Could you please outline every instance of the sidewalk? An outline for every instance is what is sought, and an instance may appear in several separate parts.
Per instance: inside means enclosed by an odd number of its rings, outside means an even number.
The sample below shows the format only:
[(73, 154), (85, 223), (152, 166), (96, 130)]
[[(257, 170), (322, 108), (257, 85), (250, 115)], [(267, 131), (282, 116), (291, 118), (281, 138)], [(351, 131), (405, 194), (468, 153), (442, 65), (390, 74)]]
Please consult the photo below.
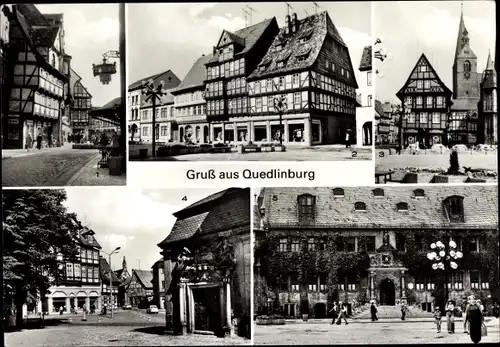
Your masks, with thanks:
[(97, 153), (93, 158), (74, 175), (69, 180), (66, 186), (122, 186), (126, 185), (126, 175), (115, 176), (109, 175), (109, 168), (97, 168), (97, 164), (101, 158), (101, 154)]
[(50, 152), (50, 153), (64, 151), (72, 148), (72, 143), (64, 143), (63, 146), (59, 147), (43, 148), (40, 150), (33, 148), (28, 151), (25, 149), (2, 149), (2, 159), (24, 157), (34, 155)]
[[(354, 318), (348, 318), (348, 323), (375, 323), (373, 324), (382, 323), (406, 323), (429, 322), (434, 322), (434, 317), (428, 317), (416, 318), (406, 317), (405, 321), (398, 318), (381, 318), (377, 321), (372, 322), (371, 319), (363, 318), (358, 319)], [(303, 321), (299, 319), (285, 319), (286, 324), (322, 324), (331, 323), (332, 319), (311, 319), (307, 321)], [(485, 317), (485, 322), (488, 327), (492, 326), (496, 326), (500, 324), (500, 319), (493, 317)], [(463, 317), (455, 317), (455, 322), (463, 322)]]

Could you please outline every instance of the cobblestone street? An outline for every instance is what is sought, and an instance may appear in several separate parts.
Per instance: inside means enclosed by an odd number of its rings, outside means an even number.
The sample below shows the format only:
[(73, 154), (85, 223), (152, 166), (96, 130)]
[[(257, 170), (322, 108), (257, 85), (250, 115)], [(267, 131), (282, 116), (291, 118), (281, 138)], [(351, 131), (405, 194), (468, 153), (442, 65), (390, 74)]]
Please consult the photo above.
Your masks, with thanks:
[[(455, 344), (472, 344), (470, 336), (463, 332), (463, 322), (456, 322), (456, 334), (448, 334), (444, 320), (441, 333), (437, 333), (433, 320), (412, 322), (410, 321), (392, 320), (387, 319), (376, 322), (362, 322), (351, 320), (348, 325), (330, 325), (330, 321), (326, 320), (291, 323), (287, 321), (287, 325), (264, 325), (254, 326), (255, 332), (254, 341), (256, 345), (262, 344), (283, 345), (319, 344), (324, 345), (347, 344), (380, 344), (384, 345), (395, 344), (428, 344), (432, 343)], [(488, 336), (482, 338), (481, 343), (492, 342), (498, 342), (500, 337), (499, 319), (487, 320)]]
[[(38, 150), (33, 150), (29, 153), (22, 150), (8, 150), (2, 152), (2, 186), (7, 187), (42, 186), (43, 187), (58, 186), (63, 186), (73, 182), (73, 185), (78, 185), (79, 180), (72, 179), (84, 166), (100, 157), (99, 153), (95, 150), (76, 150), (66, 146), (62, 148), (54, 148)], [(125, 184), (124, 179), (122, 184)]]

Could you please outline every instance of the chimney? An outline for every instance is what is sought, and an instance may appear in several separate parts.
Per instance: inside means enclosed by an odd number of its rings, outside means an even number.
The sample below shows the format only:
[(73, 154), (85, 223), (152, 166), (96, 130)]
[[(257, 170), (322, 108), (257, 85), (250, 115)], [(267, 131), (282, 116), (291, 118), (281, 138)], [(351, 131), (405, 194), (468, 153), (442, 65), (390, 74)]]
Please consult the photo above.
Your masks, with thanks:
[(298, 31), (298, 24), (297, 15), (298, 14), (294, 13), (292, 15), (291, 27), (292, 29), (291, 31), (295, 33), (296, 32)]
[(288, 15), (286, 15), (285, 20), (285, 30), (286, 34), (290, 34), (291, 30), (291, 25), (290, 16)]

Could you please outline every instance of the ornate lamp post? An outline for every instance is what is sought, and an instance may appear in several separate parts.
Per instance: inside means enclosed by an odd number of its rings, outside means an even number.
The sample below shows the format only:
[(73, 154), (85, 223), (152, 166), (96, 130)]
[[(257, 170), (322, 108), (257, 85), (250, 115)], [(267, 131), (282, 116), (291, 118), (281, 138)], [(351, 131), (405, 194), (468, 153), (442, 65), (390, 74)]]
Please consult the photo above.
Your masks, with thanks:
[(122, 247), (118, 247), (110, 253), (108, 253), (104, 251), (101, 250), (101, 252), (106, 253), (104, 254), (108, 255), (109, 263), (109, 292), (109, 298), (111, 314), (111, 319), (113, 319), (113, 309), (114, 303), (113, 303), (112, 284), (112, 276), (111, 261), (111, 257), (113, 254), (118, 252), (121, 248)]
[(92, 64), (94, 77), (99, 76), (100, 80), (103, 85), (108, 85), (111, 80), (111, 76), (117, 72), (116, 66), (116, 62), (110, 63), (107, 61), (110, 59), (119, 59), (121, 54), (117, 51), (109, 51), (103, 54), (103, 59), (102, 63), (98, 64)]
[(164, 90), (164, 81), (160, 81), (159, 86), (155, 87), (152, 80), (151, 80), (143, 84), (142, 89), (142, 95), (145, 95), (145, 103), (151, 100), (152, 104), (152, 113), (153, 111), (152, 120), (152, 156), (156, 158), (156, 135), (157, 131), (156, 126), (156, 101), (161, 102), (161, 97), (167, 94), (166, 90)]
[(452, 239), (447, 246), (440, 241), (431, 244), (432, 251), (427, 254), (428, 259), (434, 262), (432, 265), (432, 269), (437, 270), (443, 270), (445, 277), (445, 301), (449, 300), (448, 299), (448, 277), (450, 269), (454, 270), (458, 268), (457, 260), (463, 257), (463, 252), (457, 251), (457, 247), (456, 243)]
[(275, 110), (279, 113), (280, 131), (280, 146), (282, 146), (284, 130), (283, 128), (282, 119), (283, 113), (286, 112), (287, 108), (287, 101), (285, 95), (281, 95), (274, 98), (274, 106)]

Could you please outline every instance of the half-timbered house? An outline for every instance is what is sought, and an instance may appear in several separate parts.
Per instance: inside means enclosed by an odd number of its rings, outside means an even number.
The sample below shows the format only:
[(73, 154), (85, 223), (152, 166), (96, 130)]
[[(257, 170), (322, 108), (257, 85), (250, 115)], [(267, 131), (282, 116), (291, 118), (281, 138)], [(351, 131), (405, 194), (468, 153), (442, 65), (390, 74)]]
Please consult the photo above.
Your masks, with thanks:
[(6, 148), (24, 148), (28, 133), (34, 139), (41, 134), (45, 145), (55, 145), (61, 143), (62, 119), (61, 111), (65, 94), (65, 84), (68, 78), (64, 72), (69, 72), (70, 57), (64, 53), (64, 31), (62, 27), (62, 20), (56, 20), (57, 15), (50, 15), (46, 18), (33, 4), (12, 5), (12, 12), (4, 6), (4, 10), (10, 22), (10, 35), (13, 77), (10, 92), (8, 116), (4, 125), (4, 144)]
[(70, 82), (70, 92), (73, 98), (70, 113), (70, 122), (73, 135), (80, 134), (89, 140), (89, 112), (92, 108), (91, 102), (92, 96), (85, 87), (82, 82), (82, 79), (77, 72), (71, 69)]
[[(248, 79), (249, 104), (251, 141), (268, 141), (278, 140), (282, 136), (284, 143), (294, 143), (307, 145), (332, 143), (344, 143), (348, 129), (355, 138), (356, 130), (356, 94), (357, 84), (348, 49), (346, 45), (326, 11), (303, 19), (298, 19), (296, 14), (286, 16), (285, 27), (281, 28), (265, 55)], [(283, 115), (283, 134), (281, 134), (278, 112), (274, 107), (275, 99), (285, 96), (287, 107)]]
[(175, 118), (178, 125), (178, 130), (174, 132), (174, 140), (181, 142), (207, 143), (213, 140), (210, 136), (209, 126), (206, 113), (206, 102), (204, 98), (204, 81), (206, 77), (206, 69), (205, 64), (211, 60), (213, 56), (211, 55), (203, 55), (196, 61), (178, 87), (173, 90), (175, 111)]
[(151, 270), (146, 270), (132, 269), (132, 275), (125, 288), (127, 297), (130, 304), (134, 307), (143, 308), (147, 308), (152, 303), (153, 299), (153, 274)]
[(406, 147), (410, 144), (419, 142), (420, 148), (429, 148), (436, 144), (447, 144), (448, 137), (447, 133), (449, 129), (449, 118), (451, 103), (452, 93), (442, 81), (435, 70), (430, 63), (425, 54), (422, 54), (404, 85), (396, 95), (401, 101), (405, 110), (409, 108), (410, 112), (402, 118), (402, 129), (403, 146)]
[(204, 331), (206, 333), (223, 334), (225, 328), (228, 334), (237, 331), (240, 336), (250, 335), (250, 253), (250, 202), (249, 189), (231, 188), (211, 195), (173, 214), (177, 219), (169, 235), (159, 245), (164, 261), (163, 269), (166, 291), (165, 302), (167, 329), (182, 334)]
[[(486, 305), (499, 296), (498, 258), (498, 211), (497, 188), (492, 186), (431, 186), (417, 189), (400, 187), (292, 188), (265, 188), (260, 192), (254, 214), (255, 251), (254, 270), (255, 314), (267, 314), (271, 309), (288, 317), (300, 317), (302, 313), (314, 318), (325, 318), (335, 302), (342, 301), (349, 306), (362, 305), (372, 300), (383, 306), (392, 306), (402, 303), (414, 304), (429, 312), (438, 301), (447, 278), (450, 298), (462, 304), (469, 294), (475, 294)], [(438, 239), (448, 245), (449, 239), (455, 241), (463, 256), (455, 270), (448, 269), (448, 277), (443, 276), (443, 270), (434, 271), (426, 255)]]
[(207, 118), (210, 124), (210, 138), (215, 142), (251, 142), (253, 131), (251, 111), (248, 99), (247, 77), (252, 73), (267, 52), (275, 36), (279, 30), (275, 17), (244, 28), (233, 33), (227, 30), (223, 31), (217, 44), (213, 50), (213, 56), (206, 64), (206, 75), (204, 96), (206, 100)]
[(102, 256), (100, 256), (99, 261), (99, 267), (101, 283), (101, 304), (108, 309), (110, 309), (112, 304), (114, 309), (118, 307), (118, 291), (121, 281), (112, 270), (107, 260)]

